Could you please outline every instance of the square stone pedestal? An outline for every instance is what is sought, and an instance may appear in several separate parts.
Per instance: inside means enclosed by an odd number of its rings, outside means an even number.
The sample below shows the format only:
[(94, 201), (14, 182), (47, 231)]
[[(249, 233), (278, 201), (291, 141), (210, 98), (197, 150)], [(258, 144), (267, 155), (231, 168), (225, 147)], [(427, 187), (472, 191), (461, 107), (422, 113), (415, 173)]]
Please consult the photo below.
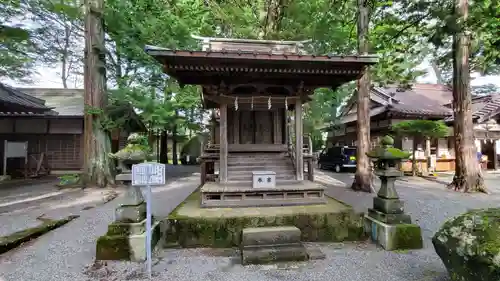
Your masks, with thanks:
[[(146, 260), (146, 246), (147, 242), (146, 235), (146, 220), (144, 219), (143, 221), (135, 223), (128, 223), (114, 222), (108, 226), (108, 231), (105, 235), (98, 238), (96, 248), (96, 260), (117, 260), (140, 261)], [(152, 226), (152, 230), (151, 249), (154, 249), (161, 237), (160, 225), (160, 221), (153, 221)]]
[(364, 222), (364, 228), (366, 233), (370, 235), (372, 240), (381, 246), (386, 250), (419, 249), (423, 248), (423, 241), (420, 227), (418, 225), (406, 223), (392, 224), (385, 223), (373, 218), (368, 215), (365, 215)]

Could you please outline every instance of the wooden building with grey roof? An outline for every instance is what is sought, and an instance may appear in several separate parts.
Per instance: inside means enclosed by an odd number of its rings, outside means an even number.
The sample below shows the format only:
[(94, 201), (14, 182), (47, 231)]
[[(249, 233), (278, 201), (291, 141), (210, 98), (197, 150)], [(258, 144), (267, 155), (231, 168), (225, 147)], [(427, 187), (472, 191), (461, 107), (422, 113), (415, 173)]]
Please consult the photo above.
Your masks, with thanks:
[[(4, 155), (9, 155), (8, 150), (15, 146), (6, 146), (5, 142), (16, 143), (26, 143), (27, 164), (24, 163), (25, 158), (11, 157), (2, 162), (0, 171), (12, 176), (20, 176), (24, 174), (28, 176), (38, 176), (37, 167), (42, 164), (46, 170), (55, 173), (78, 172), (83, 168), (83, 130), (84, 108), (84, 89), (19, 88), (14, 88), (0, 83), (0, 144), (0, 158), (4, 159)], [(124, 145), (130, 130), (116, 130), (112, 135), (112, 146), (115, 151)], [(143, 131), (146, 127), (140, 122), (136, 122), (134, 131)], [(126, 109), (134, 114), (132, 107)]]
[[(419, 119), (436, 120), (444, 120), (450, 127), (449, 135), (444, 138), (431, 140), (418, 144), (417, 159), (421, 168), (427, 170), (427, 158), (430, 154), (432, 168), (436, 171), (450, 171), (454, 169), (455, 165), (454, 161), (455, 157), (453, 130), (452, 92), (450, 86), (435, 84), (415, 84), (410, 88), (386, 87), (373, 87), (370, 94), (370, 128), (372, 145), (376, 145), (380, 137), (391, 132), (391, 126), (402, 121)], [(473, 98), (472, 103), (475, 143), (476, 147), (487, 159), (483, 164), (484, 169), (497, 169), (498, 165), (496, 144), (500, 138), (500, 126), (497, 124), (500, 118), (500, 93)], [(356, 100), (353, 96), (341, 112), (339, 122), (329, 134), (329, 143), (341, 145), (356, 145)], [(413, 142), (412, 138), (396, 138), (396, 147), (412, 152)], [(411, 170), (411, 165), (409, 161), (403, 165), (405, 170)]]

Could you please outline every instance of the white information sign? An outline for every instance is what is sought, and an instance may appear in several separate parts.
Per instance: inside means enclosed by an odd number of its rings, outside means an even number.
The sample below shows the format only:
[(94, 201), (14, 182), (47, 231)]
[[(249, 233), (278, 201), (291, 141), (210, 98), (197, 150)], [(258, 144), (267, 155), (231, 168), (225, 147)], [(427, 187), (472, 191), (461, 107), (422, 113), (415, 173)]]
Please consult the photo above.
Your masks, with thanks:
[(152, 186), (165, 185), (165, 164), (150, 162), (152, 163), (146, 163), (136, 164), (132, 166), (132, 186)]
[(152, 268), (152, 256), (151, 241), (152, 233), (151, 226), (152, 228), (151, 205), (151, 186), (158, 186), (165, 185), (165, 172), (166, 168), (165, 164), (151, 162), (147, 163), (144, 163), (132, 165), (132, 186), (141, 186), (146, 187), (146, 204), (147, 209), (146, 220), (146, 242), (147, 268), (148, 276), (151, 280)]

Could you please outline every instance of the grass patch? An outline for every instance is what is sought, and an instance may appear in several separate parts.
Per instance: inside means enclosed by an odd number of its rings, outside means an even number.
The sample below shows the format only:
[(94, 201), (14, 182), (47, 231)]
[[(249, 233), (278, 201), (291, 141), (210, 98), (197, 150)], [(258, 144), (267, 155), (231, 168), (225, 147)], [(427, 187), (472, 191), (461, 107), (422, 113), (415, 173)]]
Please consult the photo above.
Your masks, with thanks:
[(44, 234), (50, 231), (66, 224), (74, 219), (80, 217), (77, 215), (73, 215), (71, 216), (57, 220), (48, 219), (44, 219), (42, 224), (36, 227), (30, 228), (20, 231), (14, 233), (6, 236), (0, 237), (0, 254), (4, 253), (18, 247), (23, 244)]

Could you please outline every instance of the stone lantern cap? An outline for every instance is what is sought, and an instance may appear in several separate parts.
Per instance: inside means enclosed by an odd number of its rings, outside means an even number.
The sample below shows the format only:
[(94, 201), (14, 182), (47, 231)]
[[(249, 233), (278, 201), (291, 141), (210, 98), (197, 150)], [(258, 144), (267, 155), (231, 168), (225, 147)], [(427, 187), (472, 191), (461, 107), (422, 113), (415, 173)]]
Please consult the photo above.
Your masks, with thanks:
[(394, 139), (391, 136), (385, 135), (380, 142), (380, 145), (373, 149), (369, 152), (367, 154), (368, 157), (380, 160), (398, 160), (407, 159), (410, 157), (411, 153), (403, 151), (403, 150), (393, 147), (394, 143)]

